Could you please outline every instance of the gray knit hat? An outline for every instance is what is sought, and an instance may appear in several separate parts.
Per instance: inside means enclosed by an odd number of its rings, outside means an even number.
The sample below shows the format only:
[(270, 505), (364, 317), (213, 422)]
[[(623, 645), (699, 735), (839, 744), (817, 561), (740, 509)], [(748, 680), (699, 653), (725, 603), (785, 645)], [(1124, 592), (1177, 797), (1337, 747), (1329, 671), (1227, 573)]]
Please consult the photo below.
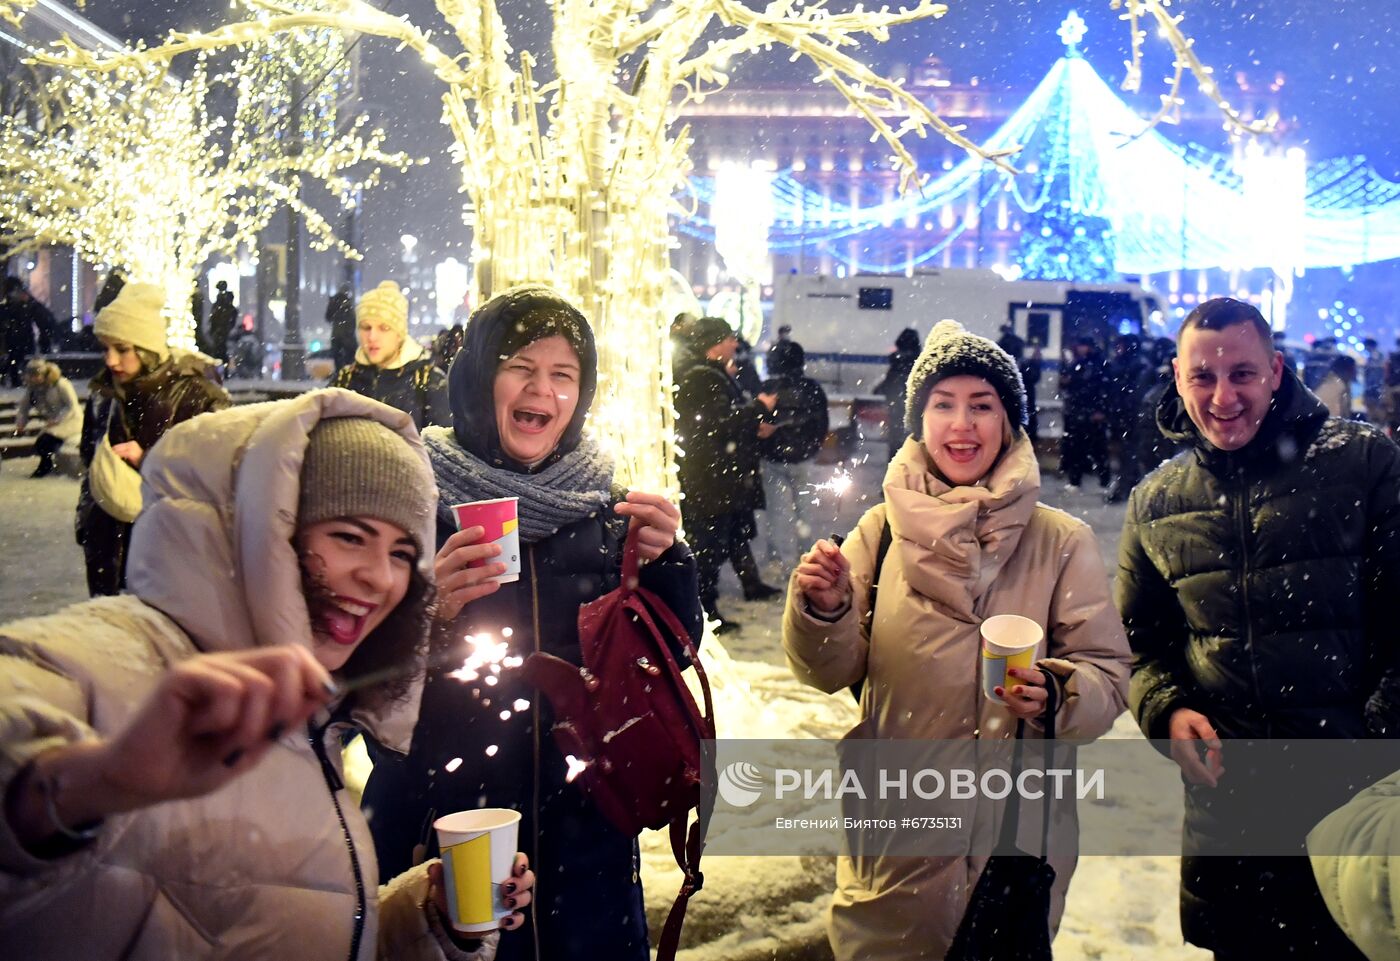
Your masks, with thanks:
[(916, 439), (920, 439), (923, 412), (934, 385), (949, 376), (970, 375), (985, 379), (994, 387), (1006, 410), (1013, 434), (1018, 434), (1026, 420), (1027, 408), (1025, 388), (1016, 361), (992, 340), (970, 333), (956, 320), (942, 320), (932, 330), (910, 374), (907, 384), (906, 426)]
[[(306, 525), (340, 517), (368, 516), (402, 527), (416, 541), (435, 505), (436, 489), (427, 465), (399, 433), (377, 421), (362, 417), (339, 417), (320, 421), (311, 431), (301, 474), (298, 525)], [(426, 552), (431, 545), (417, 544), (420, 552)]]

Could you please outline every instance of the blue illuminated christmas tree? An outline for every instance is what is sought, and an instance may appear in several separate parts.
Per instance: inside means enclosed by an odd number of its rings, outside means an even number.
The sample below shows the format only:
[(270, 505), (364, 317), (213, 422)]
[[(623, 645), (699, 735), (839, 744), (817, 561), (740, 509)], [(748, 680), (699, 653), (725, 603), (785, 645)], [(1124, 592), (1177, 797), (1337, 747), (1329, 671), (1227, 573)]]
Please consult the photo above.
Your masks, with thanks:
[[(1065, 82), (1059, 88), (1044, 121), (1045, 142), (1041, 152), (1037, 185), (1041, 203), (1027, 216), (1016, 256), (1026, 279), (1063, 280), (1098, 283), (1119, 280), (1115, 269), (1114, 232), (1109, 219), (1084, 212), (1075, 198), (1086, 191), (1074, 189), (1075, 183), (1092, 182), (1098, 172), (1085, 166), (1093, 163), (1093, 151), (1075, 141), (1076, 126), (1070, 84)], [(1083, 21), (1072, 13), (1059, 30), (1072, 59), (1080, 56), (1076, 45), (1083, 35)]]

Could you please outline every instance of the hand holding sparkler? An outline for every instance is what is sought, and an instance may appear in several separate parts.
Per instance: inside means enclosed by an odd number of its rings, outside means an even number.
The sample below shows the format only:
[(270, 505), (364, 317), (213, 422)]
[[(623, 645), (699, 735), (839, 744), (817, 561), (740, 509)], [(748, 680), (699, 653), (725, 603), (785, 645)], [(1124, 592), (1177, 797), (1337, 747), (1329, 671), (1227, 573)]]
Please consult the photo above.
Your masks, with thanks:
[(803, 555), (796, 572), (798, 589), (802, 592), (813, 611), (819, 614), (834, 614), (843, 610), (850, 602), (851, 596), (850, 565), (837, 544), (825, 539), (816, 542), (811, 550)]

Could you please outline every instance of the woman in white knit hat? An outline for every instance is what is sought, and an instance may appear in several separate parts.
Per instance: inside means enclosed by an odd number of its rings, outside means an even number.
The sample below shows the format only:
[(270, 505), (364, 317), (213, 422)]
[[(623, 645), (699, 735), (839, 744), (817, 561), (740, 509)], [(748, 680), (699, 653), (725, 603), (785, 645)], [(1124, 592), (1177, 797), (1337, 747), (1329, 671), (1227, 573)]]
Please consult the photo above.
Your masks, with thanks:
[[(123, 491), (132, 489), (134, 476), (118, 460), (138, 473), (145, 454), (170, 427), (204, 412), (229, 406), (229, 396), (206, 376), (206, 362), (198, 355), (171, 351), (166, 342), (166, 322), (161, 312), (165, 301), (164, 290), (153, 284), (129, 283), (96, 315), (94, 333), (103, 346), (105, 369), (92, 380), (84, 414), (80, 453), (86, 473), (81, 486), (75, 527), (78, 540), (84, 550), (89, 590), (93, 596), (119, 594), (124, 584), (127, 552), (133, 517), (113, 516)], [(107, 446), (95, 471), (92, 466), (105, 440)]]
[(345, 388), (373, 398), (410, 414), (419, 430), (431, 425), (445, 426), (451, 423), (445, 372), (434, 365), (432, 357), (414, 340), (408, 336), (408, 302), (394, 281), (384, 281), (364, 295), (356, 308), (358, 349), (353, 363), (341, 368), (332, 379), (329, 386)]

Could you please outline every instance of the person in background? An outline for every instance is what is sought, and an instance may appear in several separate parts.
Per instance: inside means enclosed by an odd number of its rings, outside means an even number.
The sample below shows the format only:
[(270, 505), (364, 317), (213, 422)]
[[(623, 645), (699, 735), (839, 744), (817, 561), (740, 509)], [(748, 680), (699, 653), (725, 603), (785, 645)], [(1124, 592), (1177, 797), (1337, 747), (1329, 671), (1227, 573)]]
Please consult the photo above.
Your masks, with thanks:
[(1021, 358), (1018, 365), (1027, 394), (1027, 414), (1026, 433), (1033, 446), (1038, 440), (1038, 386), (1042, 377), (1044, 364), (1042, 345), (1038, 338), (1032, 338), (1028, 345), (1029, 354)]
[(1271, 337), (1273, 344), (1274, 350), (1279, 353), (1283, 360), (1285, 366), (1297, 372), (1296, 361), (1293, 355), (1286, 345), (1286, 336), (1284, 331), (1274, 331)]
[[(1188, 448), (1146, 478), (1130, 495), (1120, 544), (1115, 596), (1134, 655), (1129, 704), (1145, 736), (1167, 746), (1186, 783), (1180, 904), (1184, 940), (1212, 952), (1219, 961), (1290, 957), (1347, 961), (1361, 957), (1329, 916), (1301, 846), (1309, 829), (1355, 793), (1347, 778), (1309, 770), (1307, 790), (1297, 790), (1297, 775), (1232, 744), (1253, 739), (1392, 739), (1400, 723), (1400, 671), (1395, 654), (1393, 600), (1400, 595), (1400, 449), (1374, 426), (1333, 417), (1272, 348), (1269, 325), (1255, 306), (1232, 298), (1216, 298), (1199, 305), (1182, 322), (1173, 382), (1156, 412), (1160, 431)], [(1232, 856), (1254, 844), (1253, 829), (1266, 811), (1275, 831), (1294, 832), (1295, 856)]]
[[(344, 784), (340, 748), (345, 733), (362, 729), (396, 751), (406, 750), (429, 650), (433, 595), (431, 539), (435, 487), (425, 454), (408, 417), (383, 405), (342, 391), (321, 390), (280, 402), (239, 407), (172, 428), (146, 459), (147, 504), (132, 538), (129, 593), (0, 626), (0, 939), (7, 957), (38, 961), (168, 961), (198, 958), (318, 961), (490, 961), (499, 935), (459, 936), (444, 923), (441, 867), (423, 863), (380, 888), (367, 827)], [(533, 878), (519, 857), (503, 897), (514, 909), (529, 905)], [(515, 911), (503, 925), (518, 928), (525, 918)]]
[(1363, 343), (1365, 353), (1362, 377), (1363, 395), (1367, 421), (1383, 427), (1386, 423), (1385, 397), (1386, 393), (1386, 356), (1374, 338), (1364, 338)]
[(1118, 468), (1105, 499), (1108, 503), (1125, 503), (1131, 490), (1141, 479), (1143, 470), (1139, 457), (1142, 445), (1139, 432), (1142, 397), (1153, 376), (1153, 368), (1143, 357), (1141, 338), (1133, 333), (1117, 337), (1114, 343), (1114, 354), (1105, 367), (1107, 389), (1107, 420), (1110, 442), (1117, 454)]
[(203, 355), (171, 350), (166, 344), (166, 323), (162, 314), (165, 290), (152, 284), (126, 283), (97, 316), (93, 328), (104, 349), (104, 370), (92, 379), (82, 424), (80, 455), (85, 472), (80, 487), (75, 526), (77, 539), (84, 552), (89, 592), (94, 596), (119, 594), (123, 586), (132, 525), (109, 515), (93, 498), (89, 468), (104, 435), (117, 456), (139, 472), (146, 454), (170, 427), (206, 412), (227, 407), (231, 402), (226, 392), (210, 380)]
[(1400, 336), (1396, 337), (1396, 349), (1387, 356), (1386, 367), (1386, 396), (1388, 429), (1392, 438), (1400, 437)]
[(805, 544), (810, 543), (813, 533), (805, 519), (810, 465), (825, 443), (829, 425), (827, 397), (821, 385), (804, 373), (805, 352), (798, 342), (788, 339), (774, 344), (767, 353), (768, 380), (763, 384), (761, 392), (776, 395), (777, 400), (773, 415), (774, 434), (759, 441), (763, 464), (761, 470), (766, 506), (761, 515), (768, 562), (788, 570), (794, 565)]
[(30, 355), (35, 354), (36, 344), (42, 348), (41, 352), (48, 353), (55, 322), (52, 313), (32, 296), (20, 278), (8, 275), (4, 280), (4, 300), (0, 310), (7, 354), (9, 383), (11, 387), (22, 387), (25, 366)]
[(1157, 426), (1157, 411), (1166, 393), (1174, 388), (1173, 360), (1176, 354), (1176, 344), (1170, 338), (1162, 337), (1155, 340), (1150, 351), (1150, 360), (1154, 367), (1149, 376), (1149, 382), (1142, 395), (1138, 414), (1139, 422), (1136, 434), (1139, 444), (1139, 463), (1145, 473), (1150, 472), (1179, 453), (1186, 446), (1177, 440), (1168, 438)]
[(1026, 346), (1025, 340), (1017, 334), (1013, 325), (1008, 323), (1002, 325), (999, 329), (999, 337), (997, 345), (1016, 361), (1019, 365), (1023, 357)]
[(679, 459), (678, 468), (686, 524), (698, 565), (700, 601), (709, 617), (720, 622), (717, 632), (724, 632), (737, 626), (718, 614), (719, 571), (726, 559), (734, 565), (747, 600), (764, 600), (782, 593), (763, 582), (749, 543), (756, 533), (754, 512), (766, 506), (760, 473), (759, 441), (772, 436), (776, 429), (770, 421), (778, 396), (761, 392), (748, 403), (729, 372), (739, 339), (730, 325), (723, 318), (703, 317), (684, 327), (685, 347), (673, 356), (677, 434), (684, 456)]
[(213, 350), (213, 356), (227, 364), (230, 354), (229, 338), (237, 321), (237, 310), (232, 292), (228, 290), (227, 281), (220, 280), (216, 284), (217, 295), (210, 311), (208, 323), (209, 333), (208, 339)]
[[(841, 545), (818, 540), (791, 576), (783, 625), (783, 644), (789, 666), (801, 682), (843, 698), (852, 684), (863, 683), (855, 738), (953, 740), (1002, 743), (1018, 735), (1039, 739), (1053, 684), (1056, 736), (1083, 741), (1104, 735), (1124, 708), (1130, 657), (1094, 533), (1086, 523), (1038, 502), (1041, 471), (1023, 427), (1027, 399), (1014, 360), (990, 340), (970, 333), (954, 320), (936, 324), (910, 376), (906, 424), (912, 434), (885, 473), (882, 503), (868, 510)], [(921, 857), (875, 855), (837, 859), (837, 888), (827, 917), (830, 942), (837, 961), (889, 961), (945, 957), (987, 858), (967, 854)], [(982, 695), (979, 627), (985, 617), (1017, 614), (1041, 624), (1045, 636), (1032, 668), (1012, 668), (1012, 680), (995, 688), (998, 701)], [(1076, 857), (1051, 850), (1050, 932), (1060, 921)], [(1057, 831), (1074, 837), (1077, 817), (1071, 804), (1055, 813)], [(995, 818), (995, 811), (967, 818), (962, 851), (972, 850), (972, 821)], [(887, 535), (889, 548), (874, 584), (877, 556)]]
[(56, 468), (55, 454), (67, 440), (78, 435), (82, 427), (82, 410), (72, 383), (63, 376), (58, 365), (40, 358), (35, 358), (28, 363), (26, 370), (27, 394), (19, 409), (14, 433), (19, 436), (27, 430), (31, 416), (37, 412), (43, 423), (42, 429), (35, 439), (35, 451), (39, 458), (39, 465), (30, 477), (41, 478), (53, 473)]
[(1061, 473), (1066, 477), (1066, 490), (1077, 491), (1086, 472), (1097, 472), (1101, 487), (1107, 491), (1111, 483), (1111, 471), (1106, 440), (1108, 389), (1102, 356), (1094, 339), (1086, 335), (1077, 338), (1072, 349), (1060, 366), (1060, 395), (1063, 402), (1063, 435), (1061, 441)]
[(351, 285), (343, 283), (328, 300), (325, 315), (325, 320), (330, 330), (330, 342), (334, 364), (337, 371), (354, 363), (357, 347), (356, 314)]
[(1331, 369), (1332, 363), (1338, 355), (1338, 343), (1336, 337), (1322, 337), (1316, 339), (1304, 358), (1303, 382), (1309, 390), (1316, 390)]
[(752, 347), (741, 334), (736, 334), (737, 345), (729, 370), (730, 375), (742, 390), (746, 399), (754, 399), (761, 391), (761, 382), (755, 364)]
[(442, 426), (450, 421), (446, 374), (434, 364), (432, 356), (408, 335), (408, 302), (394, 281), (385, 281), (365, 294), (356, 308), (358, 347), (353, 363), (338, 369), (328, 385), (353, 390), (409, 413), (420, 430), (433, 425)]
[(1316, 396), (1326, 408), (1331, 417), (1350, 418), (1352, 414), (1352, 385), (1356, 381), (1358, 372), (1356, 360), (1349, 355), (1337, 354), (1333, 359), (1329, 371), (1315, 389)]
[[(580, 664), (579, 608), (619, 586), (624, 538), (636, 529), (641, 560), (640, 586), (659, 595), (697, 642), (702, 630), (694, 561), (677, 533), (681, 512), (661, 495), (616, 488), (613, 464), (583, 427), (597, 390), (597, 353), (592, 331), (580, 311), (552, 289), (529, 284), (499, 293), (472, 315), (450, 377), (453, 428), (430, 427), (423, 433), (439, 490), (436, 526), (439, 633), (456, 639), (487, 634), (517, 658), (541, 650)], [(378, 756), (364, 793), (380, 863), (390, 875), (408, 868), (434, 811), (440, 814), (487, 805), (521, 811), (519, 838), (540, 876), (536, 906), (525, 927), (502, 935), (499, 961), (648, 961), (649, 947), (636, 839), (617, 830), (569, 777), (569, 766), (550, 732), (553, 720), (549, 703), (514, 670), (474, 683), (452, 675), (461, 660), (429, 670), (409, 755), (400, 763)], [(451, 505), (510, 496), (519, 498), (520, 578), (501, 584), (500, 546), (485, 540), (482, 526), (457, 529)], [(448, 763), (454, 757), (467, 759), (461, 768)]]
[(893, 459), (908, 435), (905, 429), (904, 414), (906, 403), (907, 381), (920, 352), (921, 344), (918, 332), (912, 328), (904, 328), (896, 338), (894, 351), (887, 356), (887, 370), (883, 378), (872, 388), (872, 392), (883, 397), (886, 403), (886, 413), (885, 428), (889, 459)]

